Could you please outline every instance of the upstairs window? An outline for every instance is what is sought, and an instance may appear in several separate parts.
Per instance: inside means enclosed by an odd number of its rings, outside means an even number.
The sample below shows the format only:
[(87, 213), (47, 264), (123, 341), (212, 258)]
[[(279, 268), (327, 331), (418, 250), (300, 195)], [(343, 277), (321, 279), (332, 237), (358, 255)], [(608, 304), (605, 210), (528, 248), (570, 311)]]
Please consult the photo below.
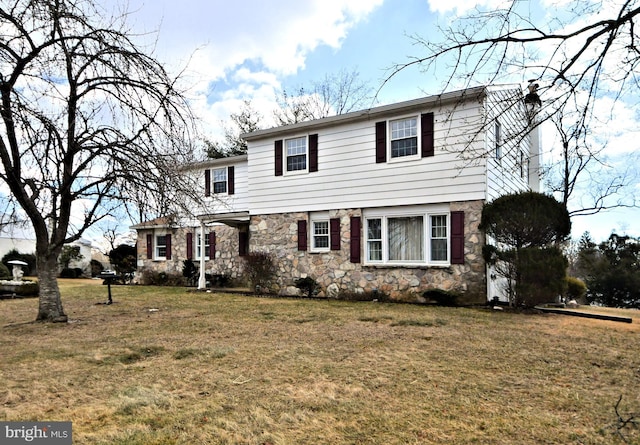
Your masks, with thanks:
[(300, 138), (289, 139), (285, 141), (286, 147), (286, 172), (303, 171), (307, 169), (307, 148), (306, 137), (298, 137)]
[(419, 115), (392, 120), (376, 122), (375, 127), (375, 160), (377, 164), (397, 160), (416, 160), (435, 156), (434, 131), (434, 113), (424, 113)]
[(496, 120), (494, 124), (494, 154), (496, 161), (500, 162), (502, 158), (502, 127), (499, 121)]
[(227, 193), (227, 169), (225, 166), (224, 168), (220, 168), (212, 170), (213, 176), (213, 190), (214, 194)]
[(528, 183), (529, 181), (529, 160), (525, 154), (524, 150), (520, 150), (519, 155), (519, 163), (518, 161), (520, 172), (520, 177)]
[(397, 158), (409, 156), (414, 156), (418, 154), (418, 125), (416, 116), (411, 118), (391, 121), (390, 126), (391, 158)]

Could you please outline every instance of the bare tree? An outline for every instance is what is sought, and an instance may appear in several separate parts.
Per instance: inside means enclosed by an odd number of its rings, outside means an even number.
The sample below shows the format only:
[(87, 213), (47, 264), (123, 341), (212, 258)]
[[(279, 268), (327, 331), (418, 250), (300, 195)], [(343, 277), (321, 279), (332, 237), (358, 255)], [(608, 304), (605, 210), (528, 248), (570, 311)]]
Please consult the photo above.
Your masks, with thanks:
[(606, 153), (606, 144), (590, 138), (592, 131), (581, 122), (565, 117), (564, 110), (558, 110), (551, 118), (560, 139), (561, 153), (557, 160), (548, 164), (545, 170), (546, 183), (548, 190), (555, 194), (568, 209), (571, 216), (591, 215), (608, 209), (635, 206), (635, 198), (631, 190), (637, 179), (636, 162), (627, 162), (625, 166), (614, 165)]
[(224, 126), (224, 141), (222, 142), (205, 140), (206, 152), (208, 157), (216, 159), (232, 156), (242, 155), (247, 153), (247, 142), (239, 136), (242, 134), (252, 132), (260, 129), (261, 114), (252, 107), (250, 100), (244, 100), (242, 107), (238, 113), (232, 113), (230, 116), (231, 124)]
[(423, 53), (392, 67), (387, 81), (401, 71), (415, 67), (435, 75), (443, 80), (442, 89), (480, 84), (532, 80), (540, 87), (537, 92), (542, 99), (534, 120), (538, 125), (554, 116), (562, 136), (564, 156), (560, 170), (560, 182), (554, 186), (565, 201), (572, 197), (580, 178), (599, 179), (598, 187), (591, 187), (591, 202), (576, 205), (578, 214), (589, 214), (615, 206), (635, 205), (633, 196), (619, 196), (633, 181), (633, 172), (622, 171), (611, 174), (604, 181), (598, 172), (608, 165), (601, 150), (590, 150), (584, 142), (594, 119), (605, 119), (611, 115), (611, 109), (603, 109), (598, 99), (608, 97), (614, 105), (622, 99), (626, 104), (637, 105), (639, 81), (637, 74), (640, 61), (639, 35), (635, 23), (640, 12), (640, 0), (614, 0), (609, 2), (576, 0), (547, 5), (542, 18), (536, 20), (529, 3), (512, 0), (499, 9), (478, 9), (451, 22), (449, 26), (440, 29), (440, 40), (436, 40), (431, 32), (427, 38), (417, 35), (411, 37)]
[(64, 244), (79, 239), (85, 230), (123, 206), (134, 193), (145, 194), (149, 201), (163, 204), (186, 201), (175, 197), (190, 188), (176, 168), (176, 164), (190, 160), (190, 147), (185, 141), (191, 128), (190, 113), (176, 82), (157, 61), (145, 54), (133, 40), (122, 15), (105, 21), (109, 13), (90, 0), (1, 0), (0, 5), (0, 119), (0, 178), (10, 189), (12, 196), (11, 205), (19, 206), (30, 221), (35, 233), (40, 293), (37, 320), (66, 322), (56, 277), (58, 257)]
[[(417, 45), (425, 50), (425, 54), (393, 67), (391, 75), (414, 65), (426, 70), (437, 68), (439, 74), (444, 76), (444, 87), (461, 82), (468, 84), (492, 82), (513, 79), (514, 75), (521, 79), (535, 78), (539, 83), (549, 115), (568, 104), (577, 104), (582, 112), (580, 118), (583, 123), (588, 121), (596, 98), (607, 93), (619, 98), (626, 92), (636, 93), (638, 86), (637, 70), (640, 62), (639, 37), (634, 23), (640, 11), (638, 0), (615, 0), (611, 2), (572, 0), (561, 4), (554, 18), (543, 23), (533, 23), (528, 3), (514, 0), (506, 3), (506, 8), (496, 10), (479, 10), (458, 19), (451, 26), (440, 30), (444, 40), (438, 42), (415, 35), (413, 39)], [(554, 16), (553, 11), (547, 11), (549, 16)]]
[(300, 88), (295, 94), (291, 94), (285, 90), (281, 92), (278, 102), (279, 108), (274, 111), (276, 122), (280, 125), (285, 125), (342, 114), (364, 107), (372, 98), (372, 88), (359, 78), (359, 74), (356, 70), (348, 71), (344, 69), (335, 74), (326, 74), (324, 79), (313, 83), (311, 89)]

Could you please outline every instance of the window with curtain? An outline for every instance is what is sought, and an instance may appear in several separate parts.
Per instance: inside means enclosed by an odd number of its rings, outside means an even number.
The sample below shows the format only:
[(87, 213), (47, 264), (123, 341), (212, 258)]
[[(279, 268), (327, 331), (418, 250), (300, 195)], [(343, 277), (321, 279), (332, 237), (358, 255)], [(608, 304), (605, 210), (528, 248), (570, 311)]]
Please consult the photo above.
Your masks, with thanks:
[(412, 217), (388, 218), (388, 239), (389, 261), (400, 261), (411, 262), (424, 260), (423, 246), (424, 244), (424, 225), (422, 216), (410, 216)]
[(443, 265), (450, 261), (450, 228), (449, 213), (437, 212), (438, 207), (434, 207), (431, 214), (431, 207), (425, 206), (423, 212), (418, 209), (415, 213), (407, 210), (400, 209), (389, 215), (385, 215), (386, 210), (382, 209), (374, 210), (365, 215), (364, 221), (365, 227), (364, 234), (366, 238), (364, 242), (366, 249), (366, 262), (374, 264), (428, 264)]

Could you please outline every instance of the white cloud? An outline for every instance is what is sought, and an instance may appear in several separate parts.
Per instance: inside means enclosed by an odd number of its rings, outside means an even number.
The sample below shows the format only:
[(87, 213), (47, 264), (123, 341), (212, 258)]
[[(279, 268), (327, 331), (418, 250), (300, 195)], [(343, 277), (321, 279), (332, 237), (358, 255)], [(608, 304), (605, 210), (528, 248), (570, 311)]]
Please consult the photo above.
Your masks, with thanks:
[(320, 45), (338, 48), (349, 30), (381, 4), (383, 0), (320, 0), (293, 2), (287, 0), (263, 1), (244, 1), (240, 7), (236, 2), (197, 0), (185, 0), (181, 2), (162, 0), (147, 3), (142, 0), (133, 0), (131, 4), (133, 26), (145, 31), (159, 29), (158, 57), (179, 66), (187, 63), (192, 55), (190, 67), (204, 73), (211, 79), (223, 78), (227, 71), (248, 61), (260, 61), (269, 71), (285, 74), (291, 74), (304, 67), (306, 56)]
[(442, 14), (453, 12), (457, 15), (462, 15), (478, 7), (479, 8), (500, 9), (507, 7), (510, 2), (503, 0), (428, 0), (429, 7), (432, 12), (436, 12)]
[[(187, 69), (183, 81), (187, 82), (194, 112), (205, 125), (205, 135), (210, 138), (221, 134), (221, 121), (227, 120), (231, 112), (237, 112), (244, 98), (251, 98), (253, 107), (262, 113), (269, 126), (281, 77), (294, 74), (304, 68), (307, 56), (322, 45), (338, 49), (350, 30), (382, 4), (382, 0), (314, 0), (295, 2), (288, 0), (261, 1), (252, 0), (239, 3), (219, 0), (184, 0), (180, 2), (165, 0), (130, 0), (130, 21), (135, 30), (142, 32), (158, 31), (155, 56), (175, 70)], [(210, 99), (213, 92), (216, 97), (215, 102)]]

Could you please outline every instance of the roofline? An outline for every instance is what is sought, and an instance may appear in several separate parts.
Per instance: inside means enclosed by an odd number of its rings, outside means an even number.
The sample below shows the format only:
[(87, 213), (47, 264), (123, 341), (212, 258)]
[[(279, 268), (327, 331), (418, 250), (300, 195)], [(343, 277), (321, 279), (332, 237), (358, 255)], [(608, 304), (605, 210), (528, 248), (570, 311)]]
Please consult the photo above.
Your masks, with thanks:
[(240, 137), (247, 141), (251, 141), (266, 138), (274, 134), (290, 133), (313, 128), (314, 129), (330, 126), (339, 123), (347, 123), (374, 119), (380, 116), (395, 112), (410, 111), (417, 108), (421, 108), (427, 105), (440, 105), (462, 99), (467, 100), (484, 97), (489, 87), (484, 85), (420, 98), (376, 107), (329, 117), (308, 121), (241, 134)]
[(209, 159), (202, 161), (187, 164), (180, 166), (180, 170), (187, 170), (218, 166), (227, 165), (246, 162), (248, 159), (248, 155), (240, 155), (213, 159)]

